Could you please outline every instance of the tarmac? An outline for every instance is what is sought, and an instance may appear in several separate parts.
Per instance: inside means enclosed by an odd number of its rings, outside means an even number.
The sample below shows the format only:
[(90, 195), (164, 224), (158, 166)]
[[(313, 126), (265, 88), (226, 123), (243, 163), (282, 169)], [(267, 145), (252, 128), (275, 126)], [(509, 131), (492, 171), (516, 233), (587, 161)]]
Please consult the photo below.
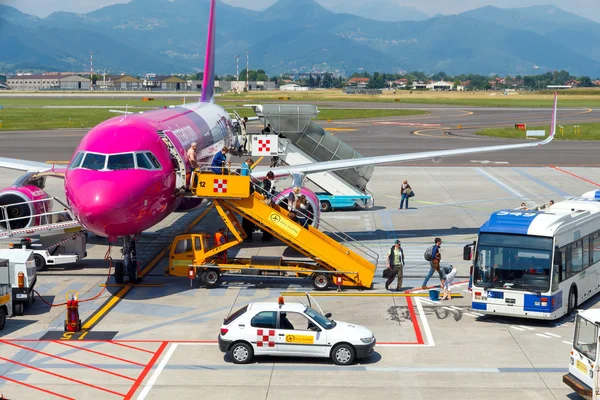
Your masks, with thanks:
[[(345, 289), (340, 295), (333, 289), (315, 298), (325, 312), (332, 312), (334, 319), (367, 326), (378, 338), (373, 356), (350, 367), (339, 367), (325, 359), (260, 358), (248, 365), (235, 365), (217, 349), (216, 340), (223, 318), (248, 302), (273, 301), (283, 292), (314, 292), (309, 281), (289, 278), (227, 277), (218, 289), (205, 289), (186, 278), (164, 277), (167, 249), (175, 235), (188, 231), (214, 233), (222, 224), (214, 213), (204, 213), (205, 205), (190, 213), (175, 213), (142, 236), (138, 249), (144, 277), (139, 285), (116, 285), (108, 273), (109, 262), (103, 258), (109, 248), (105, 238), (88, 237), (88, 257), (73, 266), (55, 267), (39, 274), (37, 290), (47, 303), (63, 303), (66, 290), (77, 290), (84, 301), (79, 309), (85, 331), (72, 335), (63, 333), (65, 307), (50, 307), (39, 299), (22, 316), (9, 319), (0, 339), (0, 392), (10, 399), (67, 398), (167, 398), (272, 399), (336, 398), (459, 399), (481, 397), (489, 399), (554, 399), (577, 398), (561, 380), (567, 369), (573, 325), (571, 316), (550, 322), (483, 316), (470, 308), (470, 293), (466, 292), (470, 263), (462, 260), (462, 247), (475, 239), (479, 228), (494, 210), (517, 207), (523, 202), (531, 206), (580, 194), (599, 187), (598, 142), (554, 142), (542, 148), (444, 159), (442, 165), (426, 162), (376, 167), (368, 188), (375, 196), (375, 206), (367, 210), (337, 211), (322, 214), (323, 220), (380, 255), (372, 290)], [(550, 110), (490, 109), (435, 107), (426, 115), (368, 120), (334, 121), (322, 125), (366, 156), (513, 142), (473, 136), (474, 126), (521, 123), (535, 124), (549, 122)], [(433, 302), (427, 297), (404, 297), (402, 292), (385, 290), (382, 275), (387, 252), (396, 239), (401, 239), (406, 258), (402, 291), (420, 287), (429, 267), (422, 254), (436, 236), (443, 238), (442, 259), (459, 269), (452, 293), (463, 296), (446, 302)], [(43, 161), (69, 159), (85, 130), (0, 133), (0, 156)], [(229, 251), (229, 256), (271, 255), (292, 258), (300, 256), (276, 241), (264, 245), (256, 234), (253, 242)], [(559, 123), (600, 120), (598, 110), (559, 110)], [(399, 210), (399, 185), (407, 178), (416, 193), (408, 209)], [(48, 178), (49, 195), (65, 198), (61, 180)], [(0, 169), (0, 187), (8, 187), (21, 173)], [(582, 304), (582, 308), (598, 308), (599, 295)], [(119, 248), (109, 249), (114, 260), (120, 257)], [(440, 279), (434, 274), (428, 285), (435, 285)], [(286, 294), (286, 301), (293, 301), (295, 296)], [(286, 187), (286, 182), (278, 182), (276, 187)], [(463, 129), (450, 128), (462, 123)]]
[[(167, 262), (160, 250), (187, 227), (193, 232), (214, 232), (221, 224), (212, 212), (195, 224), (203, 209), (176, 215), (141, 236), (141, 264), (146, 273), (140, 286), (115, 285), (111, 277), (104, 289), (109, 263), (101, 259), (108, 248), (104, 239), (90, 238), (89, 257), (70, 267), (57, 267), (39, 274), (38, 292), (50, 303), (63, 301), (66, 290), (78, 290), (83, 300), (101, 293), (97, 299), (82, 304), (80, 314), (87, 331), (72, 335), (63, 333), (64, 307), (51, 308), (38, 299), (24, 316), (8, 319), (0, 344), (0, 391), (8, 398), (130, 398), (143, 399), (203, 397), (228, 399), (377, 398), (384, 396), (401, 399), (462, 399), (482, 396), (489, 399), (548, 399), (575, 398), (561, 378), (567, 369), (573, 326), (570, 316), (551, 322), (485, 317), (470, 309), (470, 296), (466, 290), (470, 263), (462, 261), (462, 247), (475, 239), (479, 227), (495, 209), (518, 207), (523, 200), (530, 206), (592, 190), (600, 180), (598, 168), (500, 167), (488, 166), (461, 167), (418, 166), (406, 167), (377, 167), (368, 187), (375, 195), (374, 209), (323, 213), (324, 220), (380, 254), (373, 290), (344, 289), (340, 297), (334, 289), (315, 299), (325, 312), (333, 312), (333, 318), (369, 327), (378, 339), (374, 355), (350, 367), (339, 367), (324, 359), (260, 358), (246, 366), (235, 365), (217, 349), (216, 340), (223, 317), (249, 302), (274, 300), (283, 292), (313, 292), (310, 282), (298, 279), (230, 277), (218, 289), (205, 289), (186, 278), (165, 277), (162, 272)], [(456, 266), (459, 273), (452, 293), (464, 296), (445, 302), (433, 302), (428, 297), (406, 298), (399, 292), (385, 290), (382, 276), (387, 251), (398, 237), (406, 253), (403, 290), (419, 287), (429, 267), (422, 254), (436, 236), (443, 237), (442, 260)], [(229, 252), (229, 256), (271, 255), (298, 256), (276, 241), (265, 246), (257, 235), (254, 242)], [(400, 180), (407, 178), (416, 192), (409, 209), (398, 210)], [(1, 170), (0, 186), (7, 186), (19, 173)], [(60, 181), (50, 183), (50, 194), (62, 196)], [(598, 296), (583, 304), (584, 308), (597, 308)], [(112, 248), (112, 257), (119, 258), (118, 249)], [(438, 278), (434, 275), (428, 284), (435, 285)], [(295, 296), (286, 295), (287, 301), (293, 301)]]

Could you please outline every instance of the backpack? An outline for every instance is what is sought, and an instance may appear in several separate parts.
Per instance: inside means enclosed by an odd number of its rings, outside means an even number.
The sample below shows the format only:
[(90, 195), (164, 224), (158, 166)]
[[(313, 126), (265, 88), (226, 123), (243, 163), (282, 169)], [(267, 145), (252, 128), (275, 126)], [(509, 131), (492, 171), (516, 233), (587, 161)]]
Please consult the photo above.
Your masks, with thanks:
[(424, 254), (424, 257), (426, 261), (431, 261), (432, 259), (432, 252), (433, 246), (429, 246), (431, 247), (427, 248)]

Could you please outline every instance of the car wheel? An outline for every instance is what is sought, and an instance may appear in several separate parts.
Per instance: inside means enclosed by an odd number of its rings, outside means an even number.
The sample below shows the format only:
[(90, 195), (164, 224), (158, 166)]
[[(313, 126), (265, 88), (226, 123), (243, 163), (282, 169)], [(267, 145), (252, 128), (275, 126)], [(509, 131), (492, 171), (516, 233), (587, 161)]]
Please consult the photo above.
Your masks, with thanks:
[(339, 344), (334, 347), (331, 353), (331, 357), (333, 362), (337, 365), (349, 365), (353, 363), (355, 359), (355, 351), (353, 347), (347, 344)]
[(124, 266), (122, 262), (117, 262), (115, 266), (115, 270), (114, 274), (115, 282), (118, 284), (122, 284), (124, 279)]
[(3, 330), (5, 326), (6, 320), (6, 312), (4, 307), (0, 308), (0, 330)]
[(573, 286), (570, 291), (569, 293), (568, 304), (568, 314), (572, 313), (576, 310), (577, 306), (577, 290), (575, 286)]
[(329, 285), (329, 279), (327, 275), (322, 273), (318, 273), (314, 275), (313, 280), (313, 287), (317, 290), (326, 290)]
[(219, 286), (220, 284), (220, 273), (218, 270), (214, 269), (209, 269), (202, 274), (202, 281), (204, 285), (208, 288), (214, 288)]
[(248, 344), (243, 342), (240, 342), (233, 345), (230, 350), (230, 356), (234, 364), (246, 364), (250, 362), (253, 356), (253, 351), (252, 347)]
[(330, 211), (332, 207), (331, 206), (330, 202), (326, 201), (322, 201), (321, 204), (321, 211), (324, 212)]
[(21, 316), (25, 313), (24, 312), (25, 304), (21, 302), (17, 302), (19, 303), (13, 303), (13, 311), (14, 315)]
[(47, 266), (45, 260), (42, 256), (38, 254), (34, 254), (34, 259), (35, 263), (36, 271), (39, 272), (43, 271), (47, 269)]

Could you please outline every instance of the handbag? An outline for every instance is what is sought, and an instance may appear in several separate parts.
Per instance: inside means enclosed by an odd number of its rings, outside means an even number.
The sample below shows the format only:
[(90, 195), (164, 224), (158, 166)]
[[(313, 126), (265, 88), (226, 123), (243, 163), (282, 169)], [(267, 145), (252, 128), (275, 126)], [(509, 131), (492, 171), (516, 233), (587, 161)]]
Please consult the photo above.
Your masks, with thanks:
[(385, 268), (382, 274), (383, 278), (389, 278), (393, 272), (391, 268)]
[(414, 197), (415, 195), (415, 193), (413, 189), (408, 196), (410, 198)]

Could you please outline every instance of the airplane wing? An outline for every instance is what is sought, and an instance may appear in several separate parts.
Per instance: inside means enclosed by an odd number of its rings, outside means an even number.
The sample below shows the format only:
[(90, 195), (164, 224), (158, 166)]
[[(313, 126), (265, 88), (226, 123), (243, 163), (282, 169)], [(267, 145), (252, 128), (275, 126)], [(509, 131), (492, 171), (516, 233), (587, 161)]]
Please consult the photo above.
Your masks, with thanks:
[(43, 172), (55, 169), (54, 168), (54, 164), (51, 164), (39, 162), (24, 160), (8, 158), (0, 157), (0, 168), (3, 168), (17, 170), (28, 172)]
[(555, 93), (554, 106), (552, 116), (552, 120), (549, 137), (540, 142), (531, 142), (520, 144), (501, 145), (469, 148), (463, 148), (446, 150), (422, 152), (402, 154), (329, 161), (298, 165), (277, 167), (273, 168), (259, 167), (252, 171), (253, 178), (261, 179), (265, 177), (268, 171), (272, 171), (276, 178), (298, 174), (306, 174), (315, 173), (382, 164), (432, 159), (470, 154), (499, 151), (541, 146), (550, 143), (554, 138), (556, 128), (557, 96)]

